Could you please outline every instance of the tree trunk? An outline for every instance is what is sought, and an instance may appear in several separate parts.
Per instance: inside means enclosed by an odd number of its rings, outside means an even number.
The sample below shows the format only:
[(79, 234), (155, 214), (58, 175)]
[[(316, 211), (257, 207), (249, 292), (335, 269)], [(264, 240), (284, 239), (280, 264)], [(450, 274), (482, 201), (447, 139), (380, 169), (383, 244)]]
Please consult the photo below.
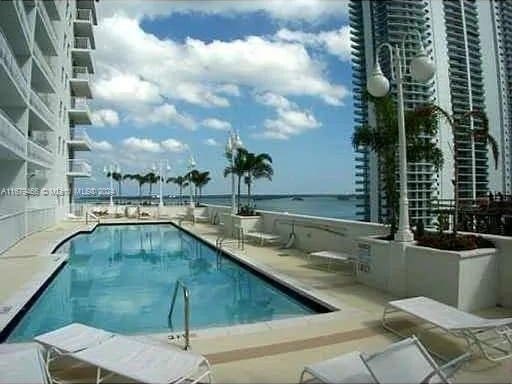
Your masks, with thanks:
[(121, 196), (121, 180), (119, 180), (118, 183), (118, 188), (119, 196)]
[(459, 210), (458, 183), (458, 168), (457, 150), (458, 148), (457, 141), (454, 130), (454, 208), (453, 229), (453, 233), (456, 237), (458, 229), (458, 214)]
[(251, 186), (252, 180), (250, 175), (248, 176), (247, 191), (247, 205), (250, 206), (251, 204)]
[(237, 206), (238, 212), (240, 209), (240, 205), (241, 187), (241, 177), (239, 174), (238, 179), (237, 193), (238, 197), (237, 202)]
[(182, 204), (182, 192), (183, 186), (181, 183), (179, 186), (179, 202), (181, 206)]
[(149, 194), (151, 198), (152, 195), (152, 183), (149, 183)]
[(142, 186), (143, 185), (139, 184), (139, 198), (141, 198), (142, 194)]

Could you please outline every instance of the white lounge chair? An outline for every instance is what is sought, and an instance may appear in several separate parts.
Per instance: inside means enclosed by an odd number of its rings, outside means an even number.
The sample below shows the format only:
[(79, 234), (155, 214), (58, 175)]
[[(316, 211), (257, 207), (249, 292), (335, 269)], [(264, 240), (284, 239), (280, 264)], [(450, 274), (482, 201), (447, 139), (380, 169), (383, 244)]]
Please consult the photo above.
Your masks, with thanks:
[(59, 329), (39, 336), (34, 339), (48, 349), (49, 353), (53, 352), (73, 358), (81, 362), (95, 366), (97, 370), (96, 380), (98, 384), (112, 375), (118, 375), (144, 383), (179, 383), (186, 380), (195, 383), (207, 376), (211, 382), (211, 370), (208, 362), (203, 356), (146, 343), (99, 329), (75, 323)]
[(194, 222), (203, 223), (209, 223), (210, 221), (210, 217), (207, 215), (194, 215)]
[(249, 231), (245, 233), (245, 237), (255, 240), (259, 243), (260, 246), (264, 246), (266, 244), (272, 244), (279, 243), (280, 241), (280, 236), (278, 235), (272, 234), (256, 231)]
[(96, 328), (77, 323), (74, 323), (50, 332), (35, 337), (34, 340), (46, 348), (46, 365), (49, 369), (50, 363), (61, 356), (68, 355), (89, 348), (102, 342), (114, 336), (115, 334)]
[(385, 308), (382, 318), (382, 324), (385, 328), (399, 336), (403, 336), (388, 323), (388, 316), (394, 313), (403, 312), (422, 320), (454, 336), (464, 338), (467, 343), (468, 353), (475, 346), (480, 350), (485, 358), (495, 362), (512, 357), (512, 318), (487, 319), (468, 313), (426, 297), (416, 297), (400, 300), (390, 301)]
[(334, 251), (320, 251), (316, 252), (311, 252), (308, 257), (308, 262), (311, 262), (311, 257), (323, 259), (327, 261), (327, 268), (329, 271), (332, 261), (346, 263), (351, 263), (354, 267), (353, 274), (355, 274), (356, 266), (356, 258), (352, 255), (340, 252)]
[(417, 338), (413, 336), (389, 346), (382, 351), (370, 355), (358, 352), (352, 352), (321, 362), (306, 366), (301, 375), (299, 382), (303, 382), (306, 373), (325, 383), (394, 383), (399, 384), (404, 383), (451, 383), (448, 379), (459, 367), (461, 363), (467, 359), (468, 355), (461, 356), (440, 367)]
[[(211, 369), (207, 360), (202, 356), (187, 352), (148, 344), (125, 337), (117, 335), (93, 347), (78, 352), (71, 355), (75, 359), (97, 367), (97, 384), (113, 375), (117, 375), (132, 379), (138, 382), (156, 384), (180, 383), (185, 381), (192, 384), (198, 382), (208, 376), (208, 382), (211, 382)], [(103, 376), (102, 371), (108, 371)]]
[(45, 365), (40, 346), (35, 344), (28, 346), (0, 345), (0, 384), (46, 384), (51, 383), (51, 377)]

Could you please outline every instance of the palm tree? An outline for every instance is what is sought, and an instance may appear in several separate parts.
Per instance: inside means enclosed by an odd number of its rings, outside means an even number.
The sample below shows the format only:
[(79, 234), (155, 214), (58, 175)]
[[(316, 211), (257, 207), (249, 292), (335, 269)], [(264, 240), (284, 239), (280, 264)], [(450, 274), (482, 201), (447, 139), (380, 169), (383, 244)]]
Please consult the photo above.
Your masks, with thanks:
[(182, 202), (182, 194), (183, 188), (186, 188), (189, 184), (186, 177), (184, 176), (178, 176), (176, 177), (170, 177), (166, 180), (166, 184), (167, 183), (171, 182), (175, 184), (179, 187), (179, 197), (180, 205)]
[(195, 174), (195, 178), (194, 182), (199, 191), (199, 199), (198, 201), (199, 203), (202, 196), (202, 189), (208, 184), (211, 179), (209, 170), (204, 172), (197, 172), (197, 174)]
[(142, 187), (146, 182), (147, 184), (147, 180), (144, 175), (138, 174), (127, 174), (123, 176), (124, 179), (128, 179), (137, 181), (138, 182), (139, 194), (139, 199), (142, 195)]
[(244, 175), (246, 171), (246, 159), (248, 152), (246, 149), (238, 149), (232, 163), (232, 153), (226, 151), (226, 157), (230, 163), (224, 170), (224, 178), (233, 173), (237, 178), (237, 200), (238, 210), (240, 207), (241, 183), (241, 179)]
[(149, 195), (152, 196), (152, 185), (158, 183), (159, 179), (159, 175), (158, 177), (154, 172), (148, 172), (144, 177), (149, 185)]
[[(498, 168), (498, 163), (499, 151), (497, 142), (489, 132), (489, 122), (487, 116), (483, 111), (477, 110), (467, 111), (458, 116), (450, 115), (446, 110), (436, 105), (430, 104), (415, 111), (419, 116), (423, 116), (429, 118), (436, 118), (441, 117), (448, 122), (452, 131), (453, 139), (453, 145), (452, 149), (453, 155), (453, 159), (454, 177), (452, 181), (454, 188), (454, 203), (453, 234), (457, 235), (458, 225), (459, 199), (459, 178), (458, 147), (459, 141), (456, 137), (462, 135), (471, 136), (474, 141), (479, 141), (485, 145), (489, 145), (495, 162), (495, 168)], [(473, 129), (464, 124), (468, 120), (475, 119), (480, 120), (481, 125)]]
[[(375, 152), (378, 156), (379, 167), (381, 171), (384, 192), (386, 199), (386, 217), (390, 227), (390, 234), (394, 235), (397, 229), (398, 206), (399, 196), (397, 189), (397, 164), (398, 126), (395, 103), (391, 95), (381, 98), (376, 98), (366, 93), (366, 99), (374, 104), (376, 126), (366, 124), (356, 127), (352, 140), (353, 145), (356, 150), (361, 147), (365, 147)], [(442, 152), (429, 137), (436, 136), (438, 131), (437, 116), (430, 114), (426, 114), (416, 111), (406, 111), (405, 119), (407, 150), (407, 159), (411, 162), (418, 162), (422, 161), (430, 163), (436, 171), (442, 167), (443, 161)]]
[(121, 184), (123, 180), (124, 179), (122, 174), (119, 172), (108, 172), (107, 174), (107, 178), (113, 177), (111, 178), (116, 181), (117, 181), (118, 185), (118, 194), (120, 197), (121, 193)]
[(274, 173), (272, 165), (272, 159), (270, 155), (266, 153), (262, 153), (257, 155), (253, 153), (247, 153), (245, 161), (245, 165), (246, 173), (245, 182), (247, 185), (247, 204), (250, 205), (251, 201), (251, 186), (254, 179), (267, 178), (265, 179), (271, 180)]

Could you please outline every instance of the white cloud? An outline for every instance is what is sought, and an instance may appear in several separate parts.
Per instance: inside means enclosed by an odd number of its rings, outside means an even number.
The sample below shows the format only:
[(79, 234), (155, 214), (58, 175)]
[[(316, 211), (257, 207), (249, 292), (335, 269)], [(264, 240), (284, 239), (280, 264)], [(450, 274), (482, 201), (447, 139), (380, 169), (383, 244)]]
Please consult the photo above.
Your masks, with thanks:
[(97, 29), (97, 47), (96, 54), (100, 77), (95, 87), (95, 93), (99, 100), (122, 108), (125, 112), (143, 118), (147, 118), (149, 109), (162, 104), (165, 99), (172, 99), (206, 107), (229, 107), (231, 98), (240, 96), (240, 87), (248, 87), (261, 93), (271, 92), (283, 95), (301, 95), (319, 98), (332, 105), (340, 105), (348, 92), (344, 86), (332, 83), (328, 78), (323, 63), (311, 56), (301, 43), (254, 36), (228, 41), (217, 41), (205, 42), (190, 38), (181, 43), (168, 39), (164, 40), (144, 31), (137, 20), (118, 15), (102, 20)]
[(173, 138), (169, 138), (160, 142), (145, 138), (130, 137), (123, 140), (122, 143), (125, 149), (131, 150), (135, 152), (143, 152), (147, 153), (152, 154), (160, 153), (165, 151), (175, 153), (181, 153), (186, 151), (190, 148), (188, 145), (178, 140)]
[(113, 147), (108, 141), (103, 140), (101, 141), (92, 141), (92, 148), (93, 150), (104, 151), (110, 151), (114, 148)]
[(205, 146), (206, 145), (211, 146), (218, 146), (220, 145), (216, 140), (212, 138), (209, 138), (204, 141)]
[(94, 84), (94, 93), (96, 98), (111, 102), (128, 104), (143, 103), (158, 103), (161, 99), (158, 86), (148, 81), (144, 80), (136, 74), (132, 73), (122, 73), (114, 70), (110, 77), (97, 80)]
[(201, 123), (202, 126), (216, 130), (225, 131), (230, 130), (231, 128), (231, 123), (227, 121), (222, 120), (215, 118), (210, 118), (203, 120)]
[(266, 119), (264, 122), (264, 131), (254, 135), (255, 137), (271, 139), (286, 140), (293, 136), (298, 135), (306, 131), (321, 127), (321, 123), (317, 121), (315, 117), (311, 112), (301, 110), (298, 105), (290, 101), (283, 96), (270, 93), (264, 94), (255, 96), (256, 101), (276, 109), (277, 118), (273, 119)]
[(236, 16), (244, 13), (255, 12), (264, 12), (275, 19), (287, 21), (304, 21), (313, 22), (336, 15), (346, 15), (348, 9), (346, 0), (260, 0), (253, 0), (235, 1), (229, 0), (219, 1), (205, 0), (187, 1), (166, 1), (152, 0), (129, 1), (109, 0), (98, 3), (97, 7), (100, 15), (106, 17), (116, 14), (121, 14), (139, 19), (146, 17), (152, 18), (177, 13), (184, 14), (194, 12), (205, 14), (220, 14), (226, 16)]
[(91, 116), (92, 123), (93, 125), (102, 126), (109, 125), (114, 126), (119, 124), (119, 117), (118, 113), (114, 110), (110, 109), (99, 109), (101, 110), (94, 111)]
[(143, 124), (150, 123), (156, 124), (161, 123), (175, 123), (193, 131), (196, 127), (196, 122), (190, 117), (186, 115), (178, 113), (174, 105), (165, 103), (154, 108), (147, 114), (137, 115), (132, 118), (139, 123)]
[(181, 142), (175, 139), (171, 138), (164, 140), (161, 144), (162, 148), (167, 151), (177, 153), (181, 153), (186, 151), (189, 149), (188, 145)]
[(319, 32), (321, 33), (308, 33), (300, 31), (294, 31), (287, 29), (280, 29), (276, 34), (276, 38), (281, 41), (297, 43), (316, 48), (322, 48), (331, 54), (338, 57), (341, 61), (346, 61), (350, 60), (351, 53), (350, 26), (344, 26), (338, 30)]
[(125, 148), (137, 152), (146, 152), (157, 153), (162, 152), (161, 144), (150, 139), (144, 138), (129, 137), (129, 138), (124, 139), (122, 143)]

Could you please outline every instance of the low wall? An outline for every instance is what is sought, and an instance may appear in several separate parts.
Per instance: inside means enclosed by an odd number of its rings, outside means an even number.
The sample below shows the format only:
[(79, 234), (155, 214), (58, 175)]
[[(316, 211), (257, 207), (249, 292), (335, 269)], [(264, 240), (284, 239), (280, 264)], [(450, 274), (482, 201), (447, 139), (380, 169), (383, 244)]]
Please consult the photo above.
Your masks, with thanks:
[(56, 221), (56, 211), (55, 207), (48, 207), (50, 208), (33, 209), (29, 209), (2, 216), (0, 216), (0, 254), (6, 250), (28, 235), (55, 225)]
[[(281, 236), (281, 240), (283, 244), (287, 241), (293, 229), (296, 239), (293, 247), (306, 251), (330, 250), (356, 254), (358, 250), (358, 238), (362, 236), (379, 235), (387, 233), (386, 227), (380, 224), (360, 222), (356, 221), (291, 214), (258, 210), (257, 212), (261, 217), (261, 225), (264, 232), (277, 234)], [(207, 205), (210, 216), (229, 214), (231, 209), (225, 206)]]
[(388, 292), (397, 297), (427, 296), (439, 301), (470, 311), (493, 306), (500, 303), (499, 270), (499, 250), (494, 248), (455, 252), (418, 246), (413, 243), (402, 243), (381, 240), (371, 237), (360, 238), (359, 247), (359, 260), (362, 265), (359, 269), (357, 278), (362, 283)]

